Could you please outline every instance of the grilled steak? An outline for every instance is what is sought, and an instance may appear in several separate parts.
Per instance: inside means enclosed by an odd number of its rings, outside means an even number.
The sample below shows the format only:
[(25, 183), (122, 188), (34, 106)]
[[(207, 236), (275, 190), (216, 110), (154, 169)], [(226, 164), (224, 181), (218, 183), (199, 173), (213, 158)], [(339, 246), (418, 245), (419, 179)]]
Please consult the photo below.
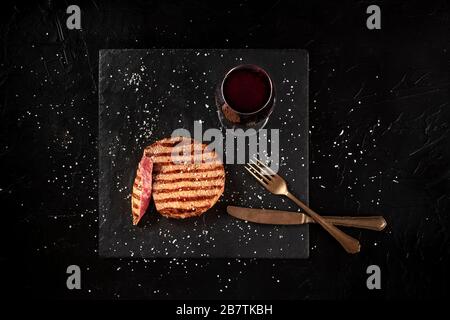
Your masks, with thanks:
[(160, 140), (145, 148), (144, 156), (151, 158), (154, 167), (153, 174), (153, 197), (157, 211), (164, 216), (174, 218), (184, 218), (201, 215), (215, 204), (224, 191), (225, 177), (224, 167), (216, 152), (208, 149), (206, 145), (189, 138), (181, 137), (175, 137)]
[(146, 156), (145, 152), (138, 166), (136, 177), (134, 181), (132, 197), (131, 196), (132, 207), (133, 225), (136, 225), (145, 213), (148, 207), (151, 198), (152, 186), (152, 178), (153, 164), (151, 158)]

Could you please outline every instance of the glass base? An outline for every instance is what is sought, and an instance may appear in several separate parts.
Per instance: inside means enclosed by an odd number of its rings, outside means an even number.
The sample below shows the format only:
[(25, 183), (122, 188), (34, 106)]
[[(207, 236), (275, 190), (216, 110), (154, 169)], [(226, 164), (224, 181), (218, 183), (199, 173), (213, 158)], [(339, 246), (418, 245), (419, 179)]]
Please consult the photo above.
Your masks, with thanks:
[[(243, 125), (238, 123), (233, 123), (226, 119), (223, 114), (222, 112), (218, 111), (218, 117), (221, 124), (222, 128), (226, 129), (237, 130), (235, 135), (245, 135), (254, 134), (259, 130), (264, 128), (267, 123), (269, 118), (267, 117), (264, 119), (258, 122), (253, 122), (247, 123)], [(250, 131), (246, 132), (249, 128), (254, 130), (248, 130)], [(254, 133), (251, 132), (254, 131)]]

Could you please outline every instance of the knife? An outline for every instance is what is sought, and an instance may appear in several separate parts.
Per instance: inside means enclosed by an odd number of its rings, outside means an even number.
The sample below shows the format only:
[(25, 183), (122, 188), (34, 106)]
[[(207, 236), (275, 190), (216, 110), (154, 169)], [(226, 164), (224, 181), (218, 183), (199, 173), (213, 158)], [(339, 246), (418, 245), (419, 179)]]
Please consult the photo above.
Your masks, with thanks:
[[(259, 209), (231, 206), (227, 206), (227, 212), (232, 216), (239, 219), (262, 224), (287, 225), (296, 225), (308, 223), (314, 223), (316, 222), (304, 213), (287, 211), (264, 209)], [(322, 217), (332, 224), (341, 226), (368, 229), (376, 231), (380, 231), (384, 229), (387, 224), (385, 219), (381, 216), (352, 217), (346, 216), (325, 216)]]

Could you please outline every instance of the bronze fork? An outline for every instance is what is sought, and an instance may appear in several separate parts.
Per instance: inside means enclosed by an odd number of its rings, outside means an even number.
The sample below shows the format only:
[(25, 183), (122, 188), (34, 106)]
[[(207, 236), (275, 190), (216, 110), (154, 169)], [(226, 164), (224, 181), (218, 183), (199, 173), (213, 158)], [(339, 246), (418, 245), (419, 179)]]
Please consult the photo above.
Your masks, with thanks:
[(276, 195), (282, 195), (286, 196), (294, 202), (301, 208), (315, 221), (319, 224), (331, 235), (337, 240), (348, 253), (358, 253), (360, 250), (360, 244), (358, 240), (348, 235), (328, 222), (322, 217), (311, 209), (291, 193), (289, 191), (285, 180), (262, 162), (255, 158), (256, 161), (250, 159), (250, 163), (245, 166), (245, 169), (256, 178), (258, 182), (270, 192)]

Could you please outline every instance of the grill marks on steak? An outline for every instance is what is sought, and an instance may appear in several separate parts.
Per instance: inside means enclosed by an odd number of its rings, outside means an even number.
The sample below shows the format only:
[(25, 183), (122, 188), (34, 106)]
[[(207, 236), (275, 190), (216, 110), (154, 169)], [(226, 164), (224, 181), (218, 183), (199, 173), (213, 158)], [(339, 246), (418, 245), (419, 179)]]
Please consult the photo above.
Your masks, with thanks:
[(200, 207), (188, 209), (170, 208), (161, 209), (159, 212), (164, 216), (173, 218), (182, 219), (194, 216), (200, 215), (201, 214), (196, 214), (195, 211), (196, 210), (203, 212), (207, 211), (210, 207), (211, 206), (203, 206), (205, 207)]
[(145, 149), (145, 154), (152, 158), (153, 162), (161, 165), (162, 166), (167, 166), (179, 164), (183, 165), (195, 163), (197, 164), (202, 163), (217, 163), (217, 154), (212, 150), (207, 149), (207, 145), (196, 142), (192, 139), (188, 138), (182, 138), (178, 137), (171, 141), (159, 141), (150, 146)]
[(224, 190), (225, 174), (223, 166), (215, 152), (207, 149), (205, 144), (201, 144), (189, 138), (177, 137), (176, 138), (164, 139), (146, 148), (145, 154), (152, 158), (154, 165), (153, 187), (154, 191), (153, 196), (156, 208), (161, 214), (167, 217), (178, 218), (184, 218), (199, 215), (213, 206), (217, 201)]
[[(191, 187), (176, 187), (172, 189), (155, 190), (154, 189), (153, 194), (160, 194), (171, 193), (174, 191), (191, 191), (194, 189)], [(221, 185), (217, 185), (217, 186), (200, 187), (196, 187), (195, 190), (211, 190), (218, 191), (222, 189), (222, 187)]]
[[(159, 170), (155, 170), (154, 173), (172, 174), (177, 173), (185, 173), (190, 171), (190, 169), (185, 167), (186, 166), (180, 166), (180, 168), (176, 169), (165, 170), (164, 168), (165, 167), (160, 165), (158, 169)], [(207, 168), (201, 169), (199, 168), (195, 169), (195, 172), (209, 172), (217, 170), (220, 170), (222, 166), (220, 165), (218, 165), (211, 168)], [(172, 167), (176, 167), (174, 164)]]
[(209, 177), (190, 177), (172, 178), (173, 179), (167, 178), (161, 178), (156, 181), (161, 182), (171, 182), (169, 183), (183, 182), (195, 180), (196, 181), (213, 181), (216, 179), (218, 179), (218, 181), (221, 181), (223, 177), (223, 175), (217, 175), (219, 176)]

